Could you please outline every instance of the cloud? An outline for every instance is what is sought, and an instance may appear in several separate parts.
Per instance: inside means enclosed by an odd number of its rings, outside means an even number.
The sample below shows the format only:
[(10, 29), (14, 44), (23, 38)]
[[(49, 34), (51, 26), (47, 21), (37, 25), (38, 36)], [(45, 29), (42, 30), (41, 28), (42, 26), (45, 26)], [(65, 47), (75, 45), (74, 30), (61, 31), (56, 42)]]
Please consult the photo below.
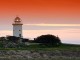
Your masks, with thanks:
[(24, 24), (24, 29), (33, 30), (56, 30), (69, 29), (80, 29), (80, 24)]
[(23, 25), (32, 26), (80, 26), (80, 24), (25, 24)]

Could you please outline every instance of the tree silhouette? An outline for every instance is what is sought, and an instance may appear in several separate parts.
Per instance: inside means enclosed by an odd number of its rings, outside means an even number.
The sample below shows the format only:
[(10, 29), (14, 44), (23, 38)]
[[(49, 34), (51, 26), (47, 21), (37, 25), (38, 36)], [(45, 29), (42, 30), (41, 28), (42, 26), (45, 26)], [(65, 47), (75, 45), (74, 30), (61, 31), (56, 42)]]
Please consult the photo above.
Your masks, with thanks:
[(46, 45), (60, 45), (61, 41), (60, 41), (59, 37), (57, 37), (53, 35), (47, 34), (49, 35), (42, 35), (34, 39), (36, 40), (33, 40), (37, 43), (40, 43)]

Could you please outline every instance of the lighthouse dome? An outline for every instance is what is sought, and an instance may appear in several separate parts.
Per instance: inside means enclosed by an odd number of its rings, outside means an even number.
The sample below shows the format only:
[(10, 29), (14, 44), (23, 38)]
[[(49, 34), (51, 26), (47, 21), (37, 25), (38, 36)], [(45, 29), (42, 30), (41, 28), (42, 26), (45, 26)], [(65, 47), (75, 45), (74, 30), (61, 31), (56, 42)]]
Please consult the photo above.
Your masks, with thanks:
[(18, 17), (16, 17), (15, 20), (15, 22), (21, 22), (21, 19)]
[(23, 25), (21, 19), (18, 17), (17, 16), (14, 20), (14, 23), (11, 25)]

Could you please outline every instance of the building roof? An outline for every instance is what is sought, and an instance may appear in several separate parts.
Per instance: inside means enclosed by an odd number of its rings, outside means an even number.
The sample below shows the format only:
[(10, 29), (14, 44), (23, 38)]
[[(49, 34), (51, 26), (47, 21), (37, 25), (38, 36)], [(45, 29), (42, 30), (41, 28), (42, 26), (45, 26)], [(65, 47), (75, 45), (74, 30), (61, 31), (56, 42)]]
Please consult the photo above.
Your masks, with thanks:
[(15, 20), (15, 22), (21, 22), (21, 19), (18, 17), (16, 17)]

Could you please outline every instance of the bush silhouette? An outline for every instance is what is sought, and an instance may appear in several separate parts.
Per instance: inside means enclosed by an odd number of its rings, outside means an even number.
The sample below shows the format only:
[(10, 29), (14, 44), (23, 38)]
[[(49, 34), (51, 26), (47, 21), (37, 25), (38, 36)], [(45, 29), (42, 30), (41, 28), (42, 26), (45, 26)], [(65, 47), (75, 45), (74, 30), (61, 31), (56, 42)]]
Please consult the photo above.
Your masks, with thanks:
[(30, 40), (25, 38), (24, 38), (23, 37), (22, 42), (28, 42)]
[(60, 45), (61, 43), (60, 39), (58, 39), (60, 38), (53, 35), (47, 34), (49, 35), (42, 35), (34, 39), (36, 40), (33, 40), (37, 43), (40, 43), (46, 45)]
[(19, 37), (11, 36), (9, 36), (5, 37), (9, 40), (7, 41), (11, 41), (15, 43), (19, 41), (17, 40), (21, 39)]

